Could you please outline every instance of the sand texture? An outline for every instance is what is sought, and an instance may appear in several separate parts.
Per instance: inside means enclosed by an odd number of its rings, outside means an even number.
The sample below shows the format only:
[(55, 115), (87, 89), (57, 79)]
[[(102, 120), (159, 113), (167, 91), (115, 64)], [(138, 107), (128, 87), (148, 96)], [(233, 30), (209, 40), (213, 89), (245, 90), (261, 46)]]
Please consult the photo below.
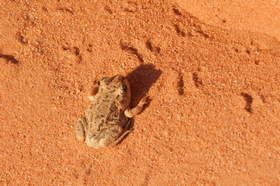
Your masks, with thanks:
[[(0, 0), (0, 185), (36, 185), (52, 186), (57, 185), (136, 186), (235, 185), (280, 186), (280, 16), (280, 1), (258, 1), (244, 3), (240, 0), (226, 1), (203, 0), (193, 1), (141, 0), (137, 1), (89, 0)], [(151, 102), (142, 113), (134, 118), (134, 130), (117, 147), (98, 150), (90, 148), (75, 139), (74, 126), (90, 103), (87, 97), (91, 93), (94, 80), (117, 74), (127, 75), (132, 87), (132, 107), (145, 95), (150, 95)]]

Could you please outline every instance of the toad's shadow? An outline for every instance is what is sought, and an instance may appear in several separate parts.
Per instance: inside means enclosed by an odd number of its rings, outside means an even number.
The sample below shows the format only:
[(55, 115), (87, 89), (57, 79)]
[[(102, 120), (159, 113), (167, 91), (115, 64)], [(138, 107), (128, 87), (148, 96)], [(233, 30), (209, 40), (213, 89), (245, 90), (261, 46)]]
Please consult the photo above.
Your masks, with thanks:
[[(136, 106), (141, 99), (146, 95), (151, 87), (157, 80), (160, 76), (162, 72), (161, 70), (157, 69), (154, 68), (156, 67), (152, 64), (145, 64), (139, 66), (127, 75), (127, 78), (130, 84), (131, 88), (132, 97), (131, 99), (131, 103), (130, 107), (132, 108)], [(148, 103), (148, 105), (151, 100), (150, 98)]]
[[(126, 76), (130, 84), (131, 88), (132, 97), (130, 107), (132, 108), (136, 106), (143, 97), (147, 95), (149, 90), (151, 87), (157, 80), (160, 76), (162, 72), (161, 70), (157, 69), (154, 68), (156, 67), (152, 64), (144, 64), (139, 66)], [(134, 120), (132, 117), (126, 127), (127, 130), (133, 130), (134, 128)], [(148, 106), (151, 101), (149, 97), (148, 102), (144, 108), (144, 111)], [(117, 144), (121, 143), (127, 136), (127, 134), (125, 137), (120, 140)]]

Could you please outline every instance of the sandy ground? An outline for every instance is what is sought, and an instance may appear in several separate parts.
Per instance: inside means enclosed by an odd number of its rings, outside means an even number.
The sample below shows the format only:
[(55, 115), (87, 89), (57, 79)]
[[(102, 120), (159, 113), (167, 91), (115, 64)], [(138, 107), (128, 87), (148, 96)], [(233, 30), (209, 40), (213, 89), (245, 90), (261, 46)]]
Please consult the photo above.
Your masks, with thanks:
[[(204, 0), (175, 2), (158, 0), (144, 1), (96, 1), (54, 0), (50, 1), (20, 0), (1, 0), (0, 5), (0, 123), (0, 185), (160, 185), (280, 185), (280, 49), (279, 45), (280, 29), (280, 1), (258, 1), (244, 3), (239, 0), (218, 2)], [(132, 86), (133, 106), (146, 94), (150, 96), (151, 102), (141, 115), (135, 117), (134, 130), (121, 144), (113, 148), (95, 150), (76, 140), (74, 134), (74, 127), (78, 117), (82, 116), (89, 103), (87, 97), (91, 92), (93, 80), (116, 74), (127, 75)]]
[(271, 37), (275, 37), (280, 40), (280, 0), (256, 0), (252, 1), (234, 0), (175, 0), (179, 5), (187, 11), (198, 18), (205, 23), (217, 26), (228, 29), (235, 30), (245, 30), (249, 31), (262, 33), (270, 36)]

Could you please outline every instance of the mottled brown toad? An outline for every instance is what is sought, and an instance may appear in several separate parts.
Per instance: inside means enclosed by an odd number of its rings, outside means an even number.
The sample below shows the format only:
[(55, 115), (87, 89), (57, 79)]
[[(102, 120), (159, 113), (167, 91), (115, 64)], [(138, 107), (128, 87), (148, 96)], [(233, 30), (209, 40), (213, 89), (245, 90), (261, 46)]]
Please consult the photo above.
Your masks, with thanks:
[(128, 80), (124, 77), (120, 75), (118, 75), (111, 77), (106, 77), (101, 80), (95, 84), (95, 90), (92, 96), (88, 97), (92, 102), (88, 109), (85, 112), (85, 117), (79, 119), (75, 130), (76, 134), (76, 138), (80, 141), (85, 141), (88, 146), (96, 148), (96, 149), (109, 146), (115, 145), (123, 139), (130, 131), (130, 118), (138, 114), (143, 110), (143, 106), (147, 103), (147, 97), (142, 98), (137, 106), (131, 109), (129, 107), (131, 100), (131, 91), (130, 86)]

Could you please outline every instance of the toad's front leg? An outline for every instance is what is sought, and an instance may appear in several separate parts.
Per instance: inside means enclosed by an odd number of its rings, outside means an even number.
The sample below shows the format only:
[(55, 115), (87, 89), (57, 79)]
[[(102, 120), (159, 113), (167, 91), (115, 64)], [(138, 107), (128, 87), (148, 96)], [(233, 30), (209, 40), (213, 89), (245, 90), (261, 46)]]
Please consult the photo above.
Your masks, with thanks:
[(99, 87), (99, 81), (94, 81), (91, 94), (91, 95), (87, 97), (92, 101), (94, 100), (94, 96), (98, 93)]
[(81, 141), (85, 141), (86, 130), (88, 125), (88, 124), (85, 117), (81, 118), (80, 118), (77, 123), (76, 125), (75, 132), (77, 140)]
[(126, 109), (124, 113), (126, 117), (130, 118), (134, 117), (134, 116), (139, 114), (143, 111), (144, 107), (148, 102), (149, 101), (149, 97), (148, 96), (144, 96), (146, 97), (142, 98), (138, 104), (138, 105), (131, 109)]

